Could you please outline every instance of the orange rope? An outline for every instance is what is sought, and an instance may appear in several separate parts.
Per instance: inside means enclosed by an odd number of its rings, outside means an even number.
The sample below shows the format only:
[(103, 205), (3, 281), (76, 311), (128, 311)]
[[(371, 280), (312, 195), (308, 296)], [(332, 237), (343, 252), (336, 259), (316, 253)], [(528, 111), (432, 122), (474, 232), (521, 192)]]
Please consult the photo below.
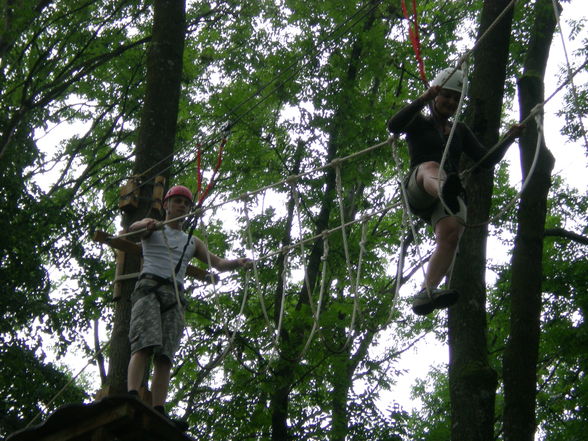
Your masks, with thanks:
[[(413, 25), (412, 27), (409, 27), (409, 35), (418, 65), (419, 73), (421, 78), (426, 86), (429, 87), (428, 81), (426, 75), (424, 63), (421, 53), (420, 37), (419, 34), (418, 17), (416, 4), (416, 0), (412, 0), (412, 15), (414, 16)], [(410, 22), (410, 16), (407, 9), (406, 5), (405, 0), (402, 0), (401, 4), (404, 15), (406, 19)]]

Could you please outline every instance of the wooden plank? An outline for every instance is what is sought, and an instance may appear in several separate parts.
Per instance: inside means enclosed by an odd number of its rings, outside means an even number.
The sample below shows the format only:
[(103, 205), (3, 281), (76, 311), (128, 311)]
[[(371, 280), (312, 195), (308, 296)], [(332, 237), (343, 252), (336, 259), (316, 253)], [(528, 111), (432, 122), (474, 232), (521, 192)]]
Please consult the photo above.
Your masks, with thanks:
[[(127, 253), (141, 255), (142, 253), (142, 249), (141, 245), (124, 238), (116, 238), (103, 231), (98, 230), (94, 232), (93, 240), (96, 242), (103, 243)], [(214, 274), (189, 264), (186, 270), (186, 275), (209, 283), (217, 283), (219, 279), (218, 275)]]
[(93, 415), (92, 419), (85, 419), (73, 422), (68, 427), (47, 435), (39, 437), (37, 441), (66, 441), (74, 439), (84, 434), (90, 433), (98, 428), (129, 418), (134, 418), (136, 412), (132, 405), (128, 403), (124, 403), (111, 409), (109, 409), (97, 415)]
[(181, 431), (165, 417), (148, 405), (137, 398), (119, 395), (104, 398), (97, 402), (89, 404), (70, 404), (62, 406), (49, 416), (47, 420), (42, 424), (21, 430), (8, 436), (7, 441), (195, 441), (189, 435)]

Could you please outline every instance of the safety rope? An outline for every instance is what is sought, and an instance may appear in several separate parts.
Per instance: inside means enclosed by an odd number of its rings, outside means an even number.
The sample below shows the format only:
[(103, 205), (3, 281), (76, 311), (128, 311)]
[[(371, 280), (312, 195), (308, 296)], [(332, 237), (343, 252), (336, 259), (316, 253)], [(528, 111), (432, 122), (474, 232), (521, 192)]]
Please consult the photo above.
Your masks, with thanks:
[(316, 309), (313, 311), (313, 326), (310, 332), (307, 340), (299, 356), (300, 360), (304, 356), (312, 341), (314, 335), (319, 326), (319, 321), (323, 298), (325, 290), (327, 267), (327, 263), (329, 251), (328, 234), (326, 233), (322, 235), (323, 247), (323, 251), (321, 256), (322, 268), (321, 279)]
[[(421, 52), (421, 48), (419, 31), (417, 7), (416, 0), (412, 0), (412, 15), (414, 18), (413, 23), (413, 27), (409, 27), (409, 35), (418, 65), (419, 73), (421, 79), (427, 88), (430, 87), (426, 75), (424, 63)], [(405, 0), (402, 0), (401, 5), (405, 17), (410, 23), (410, 15), (407, 9), (406, 5)]]
[(264, 298), (264, 294), (261, 287), (257, 265), (259, 260), (256, 256), (251, 227), (251, 222), (249, 217), (248, 198), (244, 197), (243, 200), (243, 207), (246, 223), (247, 243), (252, 261), (252, 267), (256, 286), (258, 291), (258, 295), (263, 316), (269, 328), (272, 335), (273, 347), (276, 348), (279, 342), (280, 333), (280, 329), (276, 329), (274, 325), (270, 320), (267, 311)]
[(466, 227), (470, 228), (474, 228), (486, 225), (492, 223), (501, 218), (504, 214), (510, 210), (519, 199), (529, 183), (535, 171), (541, 148), (541, 143), (544, 138), (542, 115), (537, 109), (542, 109), (542, 107), (539, 103), (530, 113), (535, 119), (537, 127), (537, 141), (533, 160), (527, 176), (523, 177), (523, 181), (520, 189), (514, 197), (510, 199), (498, 213), (490, 218), (486, 221), (474, 224), (466, 224)]
[(437, 182), (437, 187), (439, 199), (445, 210), (452, 215), (455, 214), (447, 205), (443, 197), (442, 186), (441, 187), (442, 176), (445, 172), (444, 169), (446, 161), (450, 151), (450, 146), (452, 141), (459, 121), (459, 117), (464, 103), (468, 80), (468, 66), (465, 60), (462, 64), (462, 69), (464, 77), (462, 84), (462, 90), (459, 101), (454, 120), (451, 126), (450, 132), (445, 145), (441, 161), (439, 165), (439, 172)]
[[(321, 285), (321, 289), (319, 293), (319, 298), (316, 307), (313, 302), (313, 294), (314, 290), (311, 288), (308, 276), (308, 269), (305, 263), (306, 261), (306, 253), (304, 243), (299, 242), (301, 261), (303, 266), (304, 282), (310, 308), (313, 319), (313, 326), (300, 354), (299, 353), (298, 359), (302, 359), (311, 343), (319, 323), (320, 312), (322, 304), (322, 297), (324, 290), (324, 286)], [(299, 233), (302, 238), (303, 235), (303, 226), (301, 216), (301, 210), (300, 197), (297, 184), (298, 177), (293, 177), (290, 181), (290, 188), (295, 209)], [(325, 258), (325, 253), (328, 253), (328, 244), (323, 244), (323, 253), (320, 259), (323, 261), (323, 272), (326, 267), (326, 262), (322, 259)], [(324, 272), (321, 277), (324, 281)], [(326, 241), (328, 239), (324, 238), (322, 239)]]
[[(240, 329), (243, 325), (242, 321), (244, 316), (245, 305), (247, 304), (249, 288), (249, 272), (246, 270), (243, 292), (243, 297), (241, 301), (239, 312), (235, 318), (227, 323), (224, 327), (228, 335), (228, 341), (223, 350), (219, 356), (210, 360), (203, 368), (203, 372), (210, 372), (215, 367), (221, 363), (232, 350), (236, 336)], [(220, 311), (220, 305), (216, 299), (216, 301)]]

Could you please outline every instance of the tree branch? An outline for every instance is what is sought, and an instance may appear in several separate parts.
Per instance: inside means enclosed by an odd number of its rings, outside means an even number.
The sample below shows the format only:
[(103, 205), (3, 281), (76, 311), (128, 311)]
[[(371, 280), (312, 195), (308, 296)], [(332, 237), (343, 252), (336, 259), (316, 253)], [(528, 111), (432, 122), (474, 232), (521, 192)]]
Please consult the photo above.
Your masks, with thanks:
[(544, 233), (544, 237), (561, 237), (586, 245), (588, 244), (588, 237), (566, 230), (562, 228), (553, 228), (549, 229), (546, 229)]

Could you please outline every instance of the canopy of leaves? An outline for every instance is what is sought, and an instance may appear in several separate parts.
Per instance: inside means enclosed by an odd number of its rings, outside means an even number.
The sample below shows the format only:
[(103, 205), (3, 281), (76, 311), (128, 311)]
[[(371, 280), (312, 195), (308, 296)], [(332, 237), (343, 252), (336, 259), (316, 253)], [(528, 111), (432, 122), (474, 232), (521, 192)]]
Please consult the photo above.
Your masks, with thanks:
[[(197, 232), (217, 254), (259, 256), (255, 273), (224, 277), (222, 286), (212, 289), (194, 286), (171, 393), (175, 413), (188, 415), (197, 439), (269, 439), (276, 389), (287, 391), (289, 431), (297, 439), (334, 439), (344, 432), (352, 440), (438, 439), (447, 435), (448, 386), (439, 372), (415, 392), (428, 397), (427, 410), (413, 416), (379, 405), (379, 397), (399, 379), (398, 356), (441, 320), (434, 318), (418, 321), (393, 299), (397, 260), (406, 227), (398, 201), (397, 182), (406, 166), (392, 162), (388, 144), (340, 163), (340, 188), (334, 168), (315, 169), (386, 140), (385, 122), (392, 112), (423, 91), (399, 2), (223, 0), (188, 2), (184, 69), (172, 179), (196, 189), (196, 149), (201, 145), (204, 179), (209, 179), (224, 128), (231, 128), (218, 182), (207, 202), (206, 228)], [(57, 354), (92, 352), (85, 339), (96, 317), (110, 330), (113, 254), (89, 241), (94, 229), (117, 232), (119, 186), (129, 178), (144, 92), (145, 64), (153, 17), (149, 1), (42, 1), (0, 3), (0, 161), (3, 189), (0, 199), (0, 305), (2, 309), (0, 360), (4, 404), (0, 422), (0, 435), (24, 426), (40, 410), (48, 411), (66, 402), (83, 400), (95, 391), (73, 387), (49, 407), (49, 401), (71, 375), (45, 360), (47, 336), (54, 336)], [(546, 284), (539, 420), (543, 429), (553, 439), (569, 439), (578, 430), (574, 421), (586, 422), (586, 357), (581, 348), (586, 336), (586, 248), (549, 238), (545, 258)], [(482, 2), (423, 1), (418, 4), (423, 55), (430, 75), (456, 61)], [(586, 199), (560, 185), (554, 190), (549, 223), (586, 234)], [(508, 267), (498, 267), (499, 278), (493, 289), (491, 333), (498, 366), (506, 331)], [(530, 27), (522, 5), (514, 35), (511, 69), (514, 77)], [(323, 231), (340, 228), (325, 238), (297, 246), (285, 257), (276, 251)], [(513, 192), (503, 171), (498, 180), (497, 203), (501, 207)], [(414, 246), (408, 249), (404, 275), (413, 275), (422, 264)], [(292, 187), (286, 183), (240, 200), (243, 194), (286, 179), (299, 174)], [(507, 238), (513, 227), (507, 215), (495, 225)], [(571, 106), (562, 110), (569, 119), (567, 133), (574, 137)], [(367, 218), (348, 227), (341, 234), (341, 223)], [(407, 162), (403, 141), (398, 142), (401, 160)], [(576, 22), (575, 33), (580, 36), (584, 24)]]

